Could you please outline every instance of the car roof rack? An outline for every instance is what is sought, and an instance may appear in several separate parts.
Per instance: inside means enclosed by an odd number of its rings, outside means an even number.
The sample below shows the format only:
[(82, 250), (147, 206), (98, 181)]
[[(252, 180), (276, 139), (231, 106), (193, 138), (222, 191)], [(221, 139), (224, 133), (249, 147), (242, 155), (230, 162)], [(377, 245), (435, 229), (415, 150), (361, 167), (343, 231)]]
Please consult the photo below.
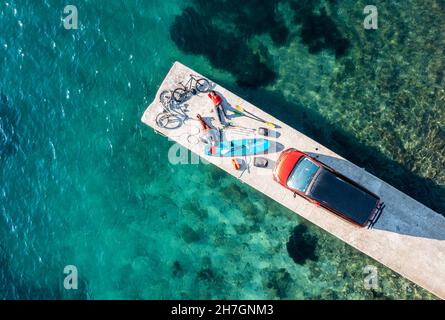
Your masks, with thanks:
[(380, 203), (377, 209), (376, 213), (368, 226), (368, 229), (372, 229), (379, 219), (383, 211), (386, 206), (383, 202), (381, 203)]

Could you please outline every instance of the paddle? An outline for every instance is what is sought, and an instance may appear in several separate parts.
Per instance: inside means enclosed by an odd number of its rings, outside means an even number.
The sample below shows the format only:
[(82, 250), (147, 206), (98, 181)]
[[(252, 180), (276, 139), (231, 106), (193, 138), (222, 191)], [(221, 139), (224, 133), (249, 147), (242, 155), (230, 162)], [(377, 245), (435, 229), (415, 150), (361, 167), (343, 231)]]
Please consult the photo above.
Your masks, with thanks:
[[(256, 117), (251, 116), (236, 109), (232, 109), (231, 111), (232, 111), (236, 114), (242, 116), (255, 120), (263, 122), (264, 121), (262, 121), (255, 116)], [(241, 109), (241, 107), (237, 105), (236, 107), (240, 107)]]
[(246, 110), (242, 107), (240, 105), (236, 105), (235, 108), (237, 110), (243, 113), (247, 116), (246, 114), (250, 115), (248, 117), (255, 120), (259, 121), (266, 124), (268, 126), (272, 128), (276, 128), (276, 125), (270, 122), (264, 120), (260, 118)]

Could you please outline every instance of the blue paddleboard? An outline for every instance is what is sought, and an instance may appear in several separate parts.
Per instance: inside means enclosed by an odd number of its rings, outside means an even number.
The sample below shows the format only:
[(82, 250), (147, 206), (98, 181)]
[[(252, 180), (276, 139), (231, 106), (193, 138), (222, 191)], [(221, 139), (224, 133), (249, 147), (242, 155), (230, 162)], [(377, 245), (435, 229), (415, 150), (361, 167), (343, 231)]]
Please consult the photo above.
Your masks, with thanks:
[(254, 138), (250, 139), (245, 139), (226, 141), (221, 142), (215, 146), (206, 145), (204, 149), (204, 154), (211, 156), (231, 157), (238, 156), (246, 156), (251, 155), (262, 154), (267, 152), (270, 146), (270, 141), (262, 138)]

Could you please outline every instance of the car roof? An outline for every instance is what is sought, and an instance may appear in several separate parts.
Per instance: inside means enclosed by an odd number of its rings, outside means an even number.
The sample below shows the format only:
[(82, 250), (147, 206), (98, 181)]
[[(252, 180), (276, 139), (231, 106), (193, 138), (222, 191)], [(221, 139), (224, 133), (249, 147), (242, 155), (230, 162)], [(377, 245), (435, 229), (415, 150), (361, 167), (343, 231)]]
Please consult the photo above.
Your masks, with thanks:
[(362, 188), (346, 180), (334, 173), (324, 168), (321, 168), (316, 176), (315, 176), (307, 195), (325, 205), (341, 213), (352, 220), (360, 224), (365, 224), (375, 208), (379, 199), (374, 195)]

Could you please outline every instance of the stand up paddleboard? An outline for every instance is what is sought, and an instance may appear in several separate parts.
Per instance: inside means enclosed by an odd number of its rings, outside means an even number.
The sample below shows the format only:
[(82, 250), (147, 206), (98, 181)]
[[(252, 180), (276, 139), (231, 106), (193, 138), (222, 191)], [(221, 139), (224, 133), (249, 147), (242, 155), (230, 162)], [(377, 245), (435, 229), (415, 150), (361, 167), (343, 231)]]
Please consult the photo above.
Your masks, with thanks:
[(270, 145), (270, 141), (265, 139), (259, 138), (254, 138), (250, 139), (245, 139), (226, 141), (221, 142), (215, 146), (206, 145), (204, 149), (204, 154), (211, 156), (229, 157), (240, 156), (246, 156), (266, 153), (269, 149)]

